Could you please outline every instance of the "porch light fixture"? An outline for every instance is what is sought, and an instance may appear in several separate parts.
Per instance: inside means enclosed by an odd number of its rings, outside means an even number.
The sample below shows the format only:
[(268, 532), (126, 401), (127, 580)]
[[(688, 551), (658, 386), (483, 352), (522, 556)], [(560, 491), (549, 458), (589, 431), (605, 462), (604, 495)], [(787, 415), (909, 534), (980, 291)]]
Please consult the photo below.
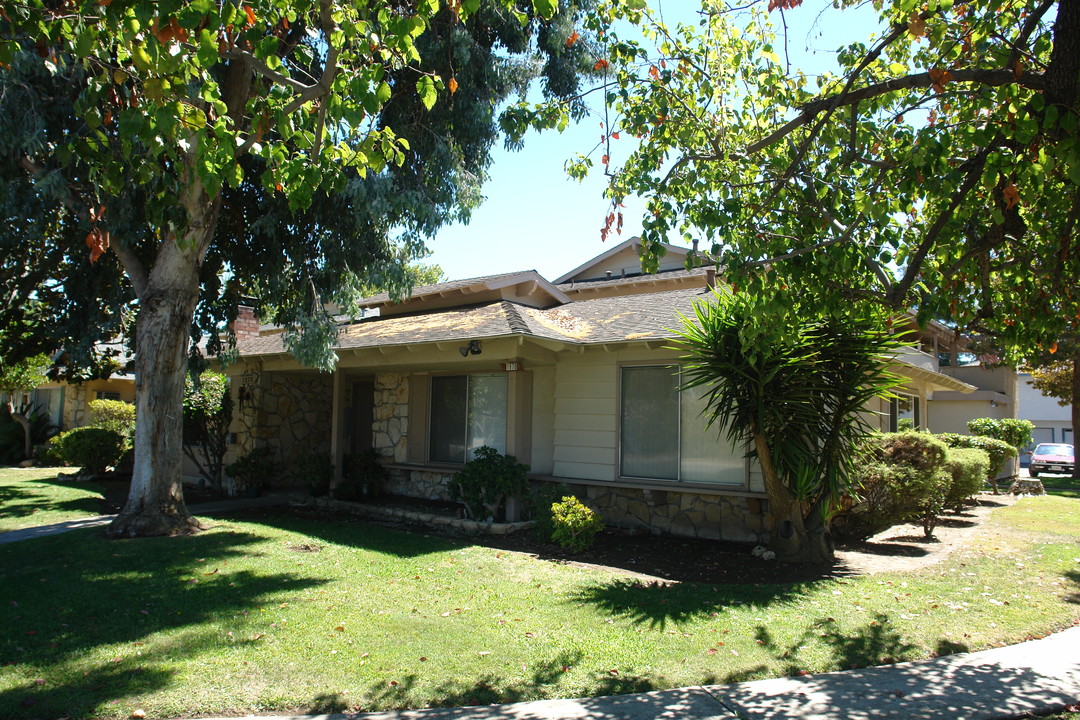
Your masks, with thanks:
[(481, 354), (482, 351), (480, 342), (477, 340), (471, 340), (468, 345), (462, 346), (459, 349), (460, 354), (464, 357), (466, 357), (470, 354), (477, 355)]

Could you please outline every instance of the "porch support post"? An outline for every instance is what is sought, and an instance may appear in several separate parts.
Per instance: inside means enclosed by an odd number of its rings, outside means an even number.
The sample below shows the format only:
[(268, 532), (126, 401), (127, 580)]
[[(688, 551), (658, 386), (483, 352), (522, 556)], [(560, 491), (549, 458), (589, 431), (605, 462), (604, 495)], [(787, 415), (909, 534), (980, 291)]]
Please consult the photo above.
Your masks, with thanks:
[(333, 478), (331, 486), (335, 487), (339, 485), (343, 477), (343, 464), (345, 440), (344, 436), (346, 403), (344, 397), (347, 387), (343, 372), (339, 369), (335, 369), (333, 373), (333, 383), (331, 409), (331, 457), (333, 465)]

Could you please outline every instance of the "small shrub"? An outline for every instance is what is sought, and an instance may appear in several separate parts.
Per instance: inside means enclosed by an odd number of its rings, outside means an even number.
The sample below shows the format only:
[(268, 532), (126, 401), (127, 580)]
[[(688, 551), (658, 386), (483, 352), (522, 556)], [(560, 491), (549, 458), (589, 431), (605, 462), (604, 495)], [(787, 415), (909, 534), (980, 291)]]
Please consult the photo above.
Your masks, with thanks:
[(325, 494), (328, 490), (334, 476), (334, 466), (329, 452), (310, 452), (302, 455), (296, 459), (294, 478), (310, 487), (313, 493)]
[(592, 546), (596, 535), (604, 526), (602, 519), (595, 511), (584, 505), (573, 495), (563, 497), (561, 501), (553, 504), (551, 508), (552, 524), (552, 539), (565, 549), (573, 553), (580, 552)]
[(926, 536), (931, 537), (943, 508), (952, 478), (945, 468), (947, 447), (931, 435), (917, 432), (875, 434), (867, 440), (861, 452), (860, 467), (855, 480), (855, 504), (846, 517), (848, 534), (857, 537), (867, 537), (900, 522), (915, 520), (921, 523)]
[(989, 464), (989, 456), (985, 451), (972, 448), (951, 448), (948, 453), (945, 466), (951, 477), (951, 481), (945, 502), (946, 506), (958, 511), (964, 504), (969, 503), (982, 489)]
[(935, 436), (951, 448), (970, 448), (982, 450), (988, 454), (989, 460), (986, 479), (991, 485), (996, 495), (998, 490), (997, 478), (1008, 459), (1017, 456), (1017, 449), (1005, 441), (987, 436), (953, 434), (955, 433), (943, 433)]
[(909, 418), (900, 418), (897, 422), (897, 431), (901, 432), (912, 431), (914, 430), (914, 423), (913, 419)]
[(88, 403), (88, 426), (111, 430), (120, 434), (129, 442), (134, 436), (136, 418), (134, 405), (118, 400), (96, 399)]
[(269, 447), (260, 447), (254, 449), (234, 462), (225, 467), (225, 473), (232, 481), (236, 493), (244, 492), (252, 488), (263, 488), (278, 474), (278, 464), (273, 456), (274, 450)]
[(554, 526), (552, 511), (552, 506), (569, 493), (565, 485), (561, 483), (542, 483), (529, 498), (525, 508), (527, 517), (526, 518), (534, 521), (533, 534), (539, 542), (552, 542)]
[(466, 463), (462, 470), (457, 473), (448, 486), (451, 498), (462, 503), (472, 518), (497, 520), (502, 518), (506, 498), (523, 495), (527, 486), (528, 465), (518, 462), (515, 457), (501, 454), (494, 448), (484, 446), (475, 450), (473, 459)]
[(968, 431), (973, 435), (989, 437), (1004, 441), (1014, 448), (1018, 449), (1032, 442), (1032, 432), (1035, 424), (1028, 420), (1013, 418), (977, 418), (967, 422)]
[(81, 467), (81, 474), (97, 475), (105, 472), (108, 467), (116, 467), (127, 449), (127, 440), (121, 433), (104, 428), (85, 426), (68, 431), (59, 442), (59, 454), (66, 464)]
[(334, 490), (334, 497), (341, 500), (354, 501), (362, 501), (377, 496), (381, 491), (381, 487), (386, 477), (386, 471), (380, 462), (378, 453), (373, 449), (351, 453), (346, 459), (342, 481)]
[(70, 431), (64, 431), (49, 439), (39, 447), (38, 457), (41, 464), (47, 466), (64, 466), (68, 464), (66, 459), (63, 455), (62, 448), (63, 441)]

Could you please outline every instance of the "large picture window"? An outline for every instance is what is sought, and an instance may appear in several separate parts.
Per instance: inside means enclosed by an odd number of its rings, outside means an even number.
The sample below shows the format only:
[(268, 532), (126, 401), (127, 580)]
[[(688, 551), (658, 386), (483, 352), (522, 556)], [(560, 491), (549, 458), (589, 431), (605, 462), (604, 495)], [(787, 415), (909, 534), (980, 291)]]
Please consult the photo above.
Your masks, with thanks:
[(746, 484), (746, 464), (743, 451), (720, 438), (716, 429), (706, 427), (706, 421), (702, 414), (707, 405), (701, 390), (679, 392), (679, 370), (676, 365), (659, 366), (627, 366), (622, 368), (620, 421), (621, 475), (625, 477), (742, 486)]
[(429, 449), (429, 460), (438, 462), (463, 463), (472, 458), (472, 450), (487, 445), (503, 453), (506, 449), (507, 405), (507, 376), (501, 373), (452, 376), (436, 376), (431, 378)]

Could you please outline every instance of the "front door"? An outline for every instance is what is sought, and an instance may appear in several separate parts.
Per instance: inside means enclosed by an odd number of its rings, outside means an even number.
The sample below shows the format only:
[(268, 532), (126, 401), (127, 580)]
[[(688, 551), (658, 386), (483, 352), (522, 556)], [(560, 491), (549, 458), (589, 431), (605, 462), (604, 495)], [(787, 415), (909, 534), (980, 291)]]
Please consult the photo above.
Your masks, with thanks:
[(353, 382), (352, 391), (352, 409), (350, 447), (350, 452), (360, 452), (371, 449), (373, 445), (374, 389), (374, 382), (370, 380), (361, 380)]

